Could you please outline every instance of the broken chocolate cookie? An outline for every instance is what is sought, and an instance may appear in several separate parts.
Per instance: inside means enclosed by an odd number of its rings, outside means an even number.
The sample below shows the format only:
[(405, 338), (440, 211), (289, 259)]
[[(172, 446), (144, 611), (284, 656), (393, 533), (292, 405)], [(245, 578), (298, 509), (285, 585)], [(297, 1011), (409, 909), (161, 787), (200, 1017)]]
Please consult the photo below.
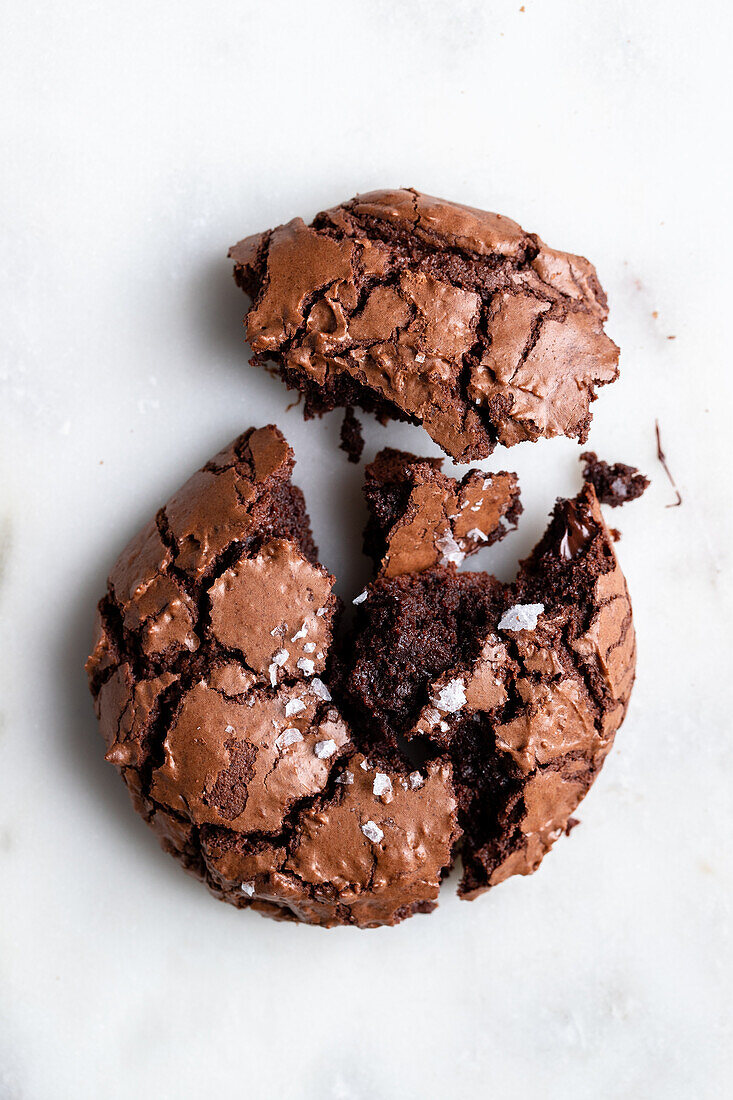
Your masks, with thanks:
[(470, 472), (459, 482), (442, 474), (439, 462), (395, 451), (381, 452), (367, 470), (367, 551), (375, 560), (375, 578), (358, 598), (354, 624), (336, 629), (341, 606), (333, 593), (334, 579), (318, 562), (302, 495), (291, 483), (293, 454), (277, 428), (247, 431), (191, 478), (127, 547), (113, 568), (99, 610), (88, 674), (108, 759), (121, 773), (137, 809), (173, 855), (224, 901), (274, 917), (322, 925), (387, 926), (435, 907), (442, 880), (459, 855), (465, 870), (459, 893), (469, 899), (513, 874), (532, 872), (555, 840), (571, 827), (572, 813), (600, 768), (627, 707), (636, 662), (629, 596), (591, 485), (571, 501), (558, 501), (548, 531), (510, 586), (483, 572), (458, 572), (459, 558), (498, 539), (515, 525), (520, 509), (515, 474)]
[(245, 238), (230, 249), (236, 280), (253, 301), (245, 323), (255, 365), (273, 361), (288, 386), (304, 393), (306, 417), (341, 406), (358, 406), (379, 416), (420, 422), (447, 454), (462, 462), (486, 458), (498, 442), (505, 445), (559, 435), (586, 440), (596, 388), (617, 378), (618, 349), (602, 330), (607, 314), (606, 298), (592, 265), (584, 258), (552, 249), (508, 218), (403, 189), (366, 193), (318, 215), (308, 226), (299, 217), (276, 229)]

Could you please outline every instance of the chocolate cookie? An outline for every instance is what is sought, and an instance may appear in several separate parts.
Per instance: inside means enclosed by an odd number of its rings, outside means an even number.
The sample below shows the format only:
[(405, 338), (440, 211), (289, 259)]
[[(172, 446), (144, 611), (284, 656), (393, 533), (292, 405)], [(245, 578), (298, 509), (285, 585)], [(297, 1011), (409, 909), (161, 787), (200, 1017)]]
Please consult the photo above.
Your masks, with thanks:
[(435, 907), (441, 880), (461, 852), (465, 872), (459, 892), (469, 899), (512, 874), (534, 871), (594, 779), (623, 718), (634, 676), (635, 652), (629, 597), (591, 485), (572, 501), (559, 501), (547, 533), (510, 587), (486, 573), (458, 573), (457, 560), (512, 528), (520, 511), (515, 475), (469, 473), (460, 483), (440, 473), (440, 463), (392, 451), (381, 453), (368, 470), (366, 494), (371, 516), (364, 544), (377, 563), (375, 579), (356, 600), (356, 622), (336, 628), (340, 611), (331, 576), (317, 561), (302, 495), (290, 482), (294, 455), (275, 427), (246, 432), (192, 477), (120, 555), (99, 605), (94, 646), (87, 669), (109, 761), (118, 768), (139, 811), (172, 853), (221, 899), (271, 916), (329, 926), (390, 924)]
[(608, 307), (594, 268), (586, 259), (552, 249), (510, 219), (404, 189), (367, 193), (318, 215), (309, 227), (299, 217), (273, 230), (247, 237), (231, 249), (237, 283), (254, 301), (245, 323), (255, 365), (274, 361), (287, 385), (304, 393), (306, 417), (340, 406), (359, 406), (380, 416), (421, 422), (434, 440), (457, 461), (482, 460), (499, 442), (505, 445), (559, 434), (586, 440), (596, 388), (616, 380), (618, 349), (602, 330)]

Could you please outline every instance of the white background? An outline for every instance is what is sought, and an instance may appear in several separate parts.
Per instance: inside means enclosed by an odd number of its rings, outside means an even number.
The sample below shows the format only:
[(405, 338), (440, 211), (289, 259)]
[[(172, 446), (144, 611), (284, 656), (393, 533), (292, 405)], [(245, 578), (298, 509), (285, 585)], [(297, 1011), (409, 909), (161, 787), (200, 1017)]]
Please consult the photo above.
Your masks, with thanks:
[[(0, 1094), (4, 1100), (240, 1096), (343, 1100), (435, 1098), (704, 1098), (730, 1095), (731, 1055), (731, 650), (731, 408), (730, 4), (668, 0), (502, 0), (326, 1), (6, 0), (1, 29), (3, 240), (0, 254), (2, 625), (0, 768)], [(610, 335), (622, 346), (622, 380), (600, 394), (589, 444), (604, 457), (637, 464), (654, 479), (646, 498), (609, 517), (624, 530), (619, 552), (632, 591), (639, 637), (638, 680), (627, 722), (570, 840), (562, 840), (534, 878), (513, 880), (475, 903), (459, 902), (449, 883), (437, 914), (371, 933), (280, 925), (218, 904), (159, 850), (103, 756), (82, 671), (94, 607), (111, 563), (126, 541), (192, 470), (246, 426), (277, 420), (294, 446), (322, 556), (348, 599), (367, 575), (360, 549), (360, 473), (336, 448), (340, 415), (305, 424), (280, 383), (249, 367), (240, 326), (246, 303), (231, 280), (225, 249), (240, 237), (374, 188), (404, 185), (502, 212), (558, 247), (587, 254), (596, 264), (611, 301)], [(579, 486), (578, 446), (562, 439), (495, 453), (483, 468), (519, 470), (526, 509), (518, 534), (477, 562), (507, 577), (538, 536), (554, 498)], [(435, 454), (423, 431), (366, 420), (367, 460), (387, 442)], [(679, 507), (655, 457), (654, 418), (685, 502)]]

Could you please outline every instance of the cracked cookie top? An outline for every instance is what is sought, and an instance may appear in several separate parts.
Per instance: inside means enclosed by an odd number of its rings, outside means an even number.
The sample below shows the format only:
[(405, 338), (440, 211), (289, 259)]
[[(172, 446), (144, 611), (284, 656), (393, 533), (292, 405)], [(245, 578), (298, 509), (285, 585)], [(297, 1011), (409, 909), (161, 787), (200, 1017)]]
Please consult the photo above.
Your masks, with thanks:
[(435, 441), (457, 462), (485, 458), (499, 442), (505, 445), (559, 435), (586, 440), (596, 388), (617, 378), (618, 349), (602, 330), (607, 314), (606, 299), (592, 265), (585, 258), (554, 250), (507, 218), (404, 189), (366, 193), (318, 215), (309, 226), (299, 218), (275, 229), (246, 238), (231, 248), (237, 282), (253, 300), (245, 325), (255, 363), (276, 362), (287, 384), (304, 392), (306, 416), (340, 406), (358, 405), (383, 417), (391, 416), (421, 423)]

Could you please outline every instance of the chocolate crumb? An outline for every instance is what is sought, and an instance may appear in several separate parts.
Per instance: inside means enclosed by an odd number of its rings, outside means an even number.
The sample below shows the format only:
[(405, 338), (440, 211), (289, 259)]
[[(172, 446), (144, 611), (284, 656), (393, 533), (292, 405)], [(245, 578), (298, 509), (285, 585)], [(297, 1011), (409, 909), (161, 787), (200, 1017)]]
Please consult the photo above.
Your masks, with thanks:
[(636, 468), (622, 463), (610, 464), (598, 458), (594, 452), (584, 452), (579, 459), (586, 464), (583, 473), (584, 481), (592, 483), (600, 502), (616, 508), (641, 496), (650, 483)]
[(349, 462), (356, 463), (360, 461), (364, 447), (364, 442), (361, 424), (355, 415), (352, 405), (346, 408), (340, 432), (340, 447), (347, 455)]
[(661, 445), (661, 438), (658, 420), (655, 420), (655, 429), (657, 448), (657, 457), (668, 479), (676, 494), (677, 500), (665, 506), (667, 507), (674, 507), (682, 505), (682, 498), (678, 488), (667, 464), (666, 457)]
[(568, 818), (565, 828), (565, 835), (569, 836), (571, 832), (574, 828), (580, 824), (580, 820), (572, 816)]

